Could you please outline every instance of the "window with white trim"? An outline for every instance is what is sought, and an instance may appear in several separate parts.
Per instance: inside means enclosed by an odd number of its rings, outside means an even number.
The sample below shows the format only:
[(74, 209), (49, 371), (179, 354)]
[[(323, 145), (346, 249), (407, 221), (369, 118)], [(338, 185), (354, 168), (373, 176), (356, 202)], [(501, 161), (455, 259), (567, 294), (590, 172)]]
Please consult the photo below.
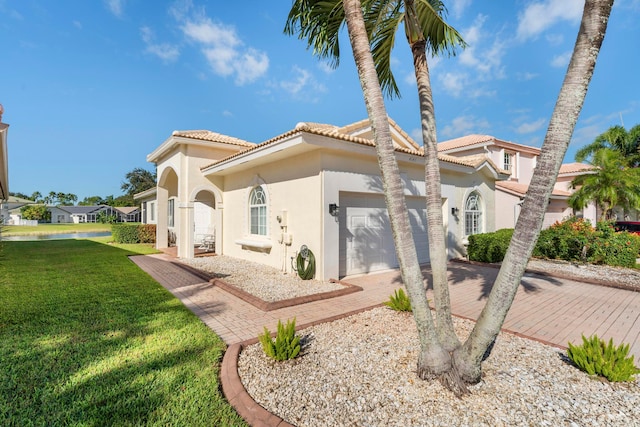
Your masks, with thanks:
[(257, 186), (250, 192), (249, 201), (250, 225), (249, 223), (250, 234), (265, 236), (267, 235), (267, 199), (265, 191), (262, 186)]
[(150, 219), (151, 221), (155, 221), (155, 203), (150, 201), (148, 210), (149, 210)]
[(513, 159), (514, 155), (511, 153), (504, 152), (503, 161), (503, 169), (505, 170), (512, 171), (513, 165)]
[(477, 192), (472, 192), (467, 198), (465, 202), (465, 209), (464, 213), (465, 223), (465, 235), (469, 235), (481, 233), (483, 232), (482, 228), (482, 210), (480, 196)]
[(174, 206), (174, 199), (169, 199), (168, 202), (168, 210), (167, 223), (168, 227), (174, 227), (174, 211), (175, 213)]

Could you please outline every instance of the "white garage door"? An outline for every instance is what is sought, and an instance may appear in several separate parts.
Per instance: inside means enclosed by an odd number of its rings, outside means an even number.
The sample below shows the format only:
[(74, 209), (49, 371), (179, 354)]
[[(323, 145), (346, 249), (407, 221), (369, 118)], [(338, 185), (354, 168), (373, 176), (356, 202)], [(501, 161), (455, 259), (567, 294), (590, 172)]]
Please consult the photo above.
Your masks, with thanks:
[[(340, 210), (340, 243), (339, 247), (340, 267), (340, 276), (365, 273), (381, 270), (397, 268), (398, 264), (392, 234), (385, 202), (383, 196), (357, 193), (341, 193), (339, 202)], [(429, 261), (425, 198), (407, 198), (407, 202), (414, 239), (420, 263), (425, 263)]]

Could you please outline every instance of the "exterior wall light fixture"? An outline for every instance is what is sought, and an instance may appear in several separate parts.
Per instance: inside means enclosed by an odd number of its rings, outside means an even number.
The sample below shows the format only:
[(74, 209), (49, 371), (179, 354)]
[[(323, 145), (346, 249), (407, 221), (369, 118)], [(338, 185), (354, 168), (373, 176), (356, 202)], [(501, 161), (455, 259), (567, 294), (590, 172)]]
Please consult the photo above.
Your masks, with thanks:
[(330, 204), (329, 205), (329, 213), (331, 216), (338, 217), (340, 212), (340, 208), (337, 204), (333, 203), (332, 203)]

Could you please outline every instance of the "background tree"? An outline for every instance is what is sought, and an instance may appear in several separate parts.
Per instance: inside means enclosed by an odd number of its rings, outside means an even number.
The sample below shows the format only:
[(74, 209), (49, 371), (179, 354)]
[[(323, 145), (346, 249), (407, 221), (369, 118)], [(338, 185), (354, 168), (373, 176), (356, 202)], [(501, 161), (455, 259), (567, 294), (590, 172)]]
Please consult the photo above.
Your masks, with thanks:
[(620, 205), (626, 210), (635, 209), (640, 209), (640, 168), (629, 167), (627, 160), (620, 151), (609, 148), (602, 148), (595, 151), (590, 162), (595, 168), (594, 172), (578, 176), (572, 181), (571, 186), (577, 189), (567, 201), (573, 209), (582, 210), (589, 202), (594, 201), (601, 210), (601, 220), (609, 219), (614, 207)]
[(575, 158), (578, 162), (588, 161), (593, 160), (596, 152), (603, 148), (611, 149), (619, 152), (628, 166), (635, 167), (640, 167), (640, 125), (636, 125), (632, 129), (628, 131), (622, 126), (613, 126), (599, 136), (591, 143), (577, 151)]
[(88, 196), (78, 203), (78, 205), (85, 206), (94, 206), (98, 205), (105, 204), (104, 199), (100, 196)]
[[(371, 121), (383, 182), (383, 188), (403, 280), (410, 295), (420, 343), (418, 370), (420, 377), (425, 378), (430, 374), (436, 374), (445, 379), (449, 378), (448, 387), (458, 391), (457, 378), (473, 383), (480, 380), (482, 359), (498, 334), (510, 307), (540, 231), (548, 202), (586, 94), (604, 36), (613, 0), (587, 0), (573, 54), (549, 126), (536, 168), (506, 256), (487, 302), (472, 332), (464, 344), (450, 353), (445, 350), (437, 335), (421, 282), (421, 275), (413, 242), (405, 219), (407, 215), (397, 166), (390, 137), (388, 123), (368, 38), (371, 33), (365, 24), (361, 5), (358, 0), (343, 0), (344, 14), (367, 109)], [(329, 41), (336, 27), (341, 25), (340, 11), (333, 7), (328, 15), (321, 7), (328, 2), (309, 0), (299, 2), (303, 13), (297, 18), (301, 28), (311, 28), (306, 36)], [(365, 15), (373, 4), (365, 3)], [(315, 53), (319, 52), (314, 45)]]
[(46, 205), (28, 205), (20, 208), (21, 214), (23, 219), (30, 220), (35, 220), (43, 222), (49, 222), (51, 218), (51, 212), (48, 210)]
[(39, 191), (34, 191), (36, 192), (33, 192), (30, 198), (28, 198), (38, 203), (42, 203), (43, 202), (42, 195)]
[[(125, 180), (121, 185), (121, 190), (125, 192), (126, 195), (131, 196), (137, 193), (147, 190), (156, 186), (156, 173), (142, 168), (136, 168), (126, 174)], [(133, 200), (132, 196), (131, 200)]]

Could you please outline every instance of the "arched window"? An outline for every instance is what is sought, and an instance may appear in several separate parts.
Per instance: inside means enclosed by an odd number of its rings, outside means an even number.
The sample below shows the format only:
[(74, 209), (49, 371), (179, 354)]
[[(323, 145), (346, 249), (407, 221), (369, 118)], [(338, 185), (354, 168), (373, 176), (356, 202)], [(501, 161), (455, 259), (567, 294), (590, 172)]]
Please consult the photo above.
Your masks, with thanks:
[(262, 186), (258, 186), (251, 191), (249, 199), (250, 221), (250, 233), (254, 235), (260, 235), (267, 236), (267, 201), (266, 194)]
[(465, 210), (464, 214), (465, 222), (465, 235), (469, 235), (481, 233), (483, 232), (482, 228), (482, 209), (480, 195), (476, 192), (472, 192), (468, 197), (465, 203)]

